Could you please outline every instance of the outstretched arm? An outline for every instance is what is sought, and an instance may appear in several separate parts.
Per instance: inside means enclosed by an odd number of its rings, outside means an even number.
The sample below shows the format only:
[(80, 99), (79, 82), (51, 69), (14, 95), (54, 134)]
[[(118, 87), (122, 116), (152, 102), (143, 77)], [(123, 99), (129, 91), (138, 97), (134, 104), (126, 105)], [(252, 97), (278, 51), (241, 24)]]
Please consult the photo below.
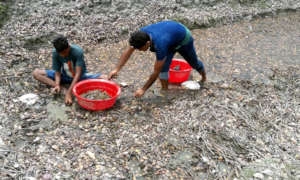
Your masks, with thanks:
[(80, 66), (76, 66), (76, 72), (71, 84), (65, 95), (65, 103), (68, 105), (72, 104), (72, 90), (75, 85), (79, 80), (82, 72), (82, 67)]
[(160, 60), (162, 61), (156, 61), (155, 65), (154, 66), (154, 71), (150, 76), (150, 77), (144, 86), (136, 91), (134, 95), (136, 97), (141, 97), (150, 86), (151, 88), (151, 86), (155, 81), (158, 77), (165, 62), (165, 60)]
[(109, 79), (110, 79), (117, 75), (118, 73), (121, 69), (126, 63), (134, 51), (135, 49), (133, 47), (129, 46), (122, 54), (118, 63), (115, 69), (110, 72), (108, 78)]
[(53, 89), (52, 88), (52, 92), (57, 93), (59, 93), (61, 88), (60, 86), (61, 78), (61, 73), (59, 72), (55, 72), (55, 85)]

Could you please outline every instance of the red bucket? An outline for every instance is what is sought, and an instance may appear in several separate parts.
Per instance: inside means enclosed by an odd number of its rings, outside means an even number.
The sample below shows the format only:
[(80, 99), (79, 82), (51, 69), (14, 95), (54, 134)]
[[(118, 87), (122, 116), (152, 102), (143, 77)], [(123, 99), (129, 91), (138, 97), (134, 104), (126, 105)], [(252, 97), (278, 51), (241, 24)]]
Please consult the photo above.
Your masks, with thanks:
[[(169, 76), (169, 80), (167, 80), (171, 83), (181, 83), (188, 80), (189, 77), (191, 72), (192, 68), (185, 60), (177, 59), (173, 59), (171, 65), (170, 64)], [(176, 67), (179, 67), (179, 69), (175, 70)]]
[[(78, 101), (79, 105), (88, 110), (94, 111), (107, 109), (111, 107), (115, 104), (116, 99), (117, 99), (121, 92), (121, 90), (120, 86), (115, 83), (114, 82), (102, 79), (87, 79), (89, 80), (84, 80), (79, 82), (75, 85), (73, 89), (73, 93), (76, 97)], [(81, 97), (80, 95), (87, 92), (87, 91), (94, 90), (98, 89), (102, 91), (105, 91), (110, 97), (109, 99), (99, 100), (92, 100)]]

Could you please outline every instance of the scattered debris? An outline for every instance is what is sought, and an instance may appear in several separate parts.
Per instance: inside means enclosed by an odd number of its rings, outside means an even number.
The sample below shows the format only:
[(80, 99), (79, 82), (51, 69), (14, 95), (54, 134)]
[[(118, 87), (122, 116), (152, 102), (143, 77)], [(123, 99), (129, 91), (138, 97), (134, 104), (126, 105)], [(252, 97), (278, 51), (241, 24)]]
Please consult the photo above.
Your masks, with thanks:
[(173, 70), (179, 71), (180, 69), (180, 65), (178, 65), (174, 67)]
[[(0, 29), (0, 113), (0, 178), (5, 179), (191, 179), (226, 179), (245, 180), (257, 178), (274, 179), (299, 179), (300, 100), (299, 51), (297, 51), (299, 28), (299, 12), (284, 12), (284, 16), (256, 19), (258, 13), (266, 15), (279, 9), (296, 9), (300, 5), (293, 0), (280, 1), (258, 0), (240, 0), (242, 6), (230, 4), (215, 0), (199, 1), (123, 1), (80, 0), (74, 1), (46, 0), (17, 0), (13, 6), (11, 19)], [(142, 26), (164, 19), (177, 20), (192, 28), (214, 25), (214, 20), (225, 23), (237, 20), (243, 17), (247, 18), (246, 22), (220, 27), (192, 31), (197, 53), (206, 66), (209, 80), (201, 86), (201, 91), (173, 90), (161, 95), (159, 81), (150, 88), (142, 98), (133, 98), (133, 93), (146, 82), (153, 68), (155, 56), (149, 52), (134, 54), (115, 80), (117, 82), (126, 82), (127, 86), (113, 108), (106, 111), (96, 112), (86, 111), (76, 103), (69, 107), (64, 106), (64, 96), (59, 94), (52, 97), (50, 88), (37, 82), (30, 73), (36, 68), (51, 68), (52, 36), (56, 33), (68, 35), (69, 41), (84, 47), (88, 71), (106, 73), (114, 68), (120, 55), (128, 44), (127, 35)], [(37, 94), (39, 98), (31, 107), (21, 102), (17, 98), (30, 93)], [(192, 71), (193, 77), (199, 77), (196, 71)]]
[(38, 95), (31, 93), (23, 95), (17, 99), (23, 103), (27, 104), (28, 105), (32, 105), (36, 103), (39, 99)]
[(200, 89), (201, 86), (200, 85), (198, 82), (189, 80), (190, 81), (186, 81), (181, 84), (182, 87), (186, 89), (196, 90)]
[(120, 86), (123, 87), (128, 87), (128, 83), (124, 82), (120, 82)]
[(87, 92), (80, 95), (82, 97), (86, 99), (93, 100), (102, 100), (109, 99), (110, 97), (107, 93), (106, 91), (101, 91), (103, 90), (95, 89), (97, 90), (93, 90), (87, 91)]

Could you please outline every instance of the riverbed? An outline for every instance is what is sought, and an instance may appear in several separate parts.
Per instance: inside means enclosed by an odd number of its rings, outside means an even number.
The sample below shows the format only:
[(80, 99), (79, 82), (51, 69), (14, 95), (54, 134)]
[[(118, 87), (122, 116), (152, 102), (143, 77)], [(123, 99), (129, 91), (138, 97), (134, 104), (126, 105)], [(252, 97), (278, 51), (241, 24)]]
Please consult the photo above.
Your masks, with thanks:
[[(299, 12), (295, 10), (299, 1), (279, 1), (272, 6), (248, 3), (235, 7), (240, 10), (232, 12), (229, 5), (220, 1), (209, 1), (201, 6), (205, 9), (194, 16), (206, 19), (205, 13), (224, 15), (230, 11), (234, 21), (216, 24), (192, 31), (197, 53), (203, 62), (208, 73), (208, 81), (197, 91), (182, 90), (174, 88), (164, 95), (159, 93), (160, 84), (156, 83), (148, 90), (142, 99), (133, 98), (134, 91), (145, 83), (153, 68), (155, 57), (151, 52), (136, 52), (114, 81), (127, 84), (113, 108), (107, 111), (91, 112), (82, 109), (75, 101), (72, 106), (64, 106), (63, 95), (51, 95), (49, 87), (40, 84), (32, 78), (31, 73), (34, 68), (51, 68), (51, 46), (50, 41), (58, 32), (67, 35), (71, 43), (78, 44), (84, 49), (88, 70), (93, 73), (100, 72), (106, 74), (115, 66), (122, 52), (128, 45), (127, 39), (130, 32), (145, 24), (167, 18), (159, 15), (180, 11), (183, 18), (198, 11), (196, 7), (188, 4), (170, 4), (166, 7), (162, 0), (155, 4), (151, 1), (138, 3), (133, 6), (115, 0), (111, 11), (109, 1), (36, 1), (18, 0), (14, 6), (11, 20), (1, 29), (0, 62), (0, 136), (0, 176), (4, 179), (176, 179), (299, 179), (300, 143), (299, 131), (300, 107), (299, 37), (300, 31)], [(37, 94), (39, 99), (34, 105), (27, 105), (18, 101), (18, 97), (30, 93)], [(190, 27), (198, 21), (197, 27), (203, 27), (204, 22), (191, 19), (186, 24)], [(197, 81), (201, 78), (194, 70), (190, 79)], [(288, 10), (272, 13), (272, 8)], [(262, 12), (263, 18), (257, 17), (256, 12)], [(146, 11), (133, 11), (137, 7)], [(218, 8), (225, 10), (218, 14)], [(148, 11), (156, 15), (150, 17)]]

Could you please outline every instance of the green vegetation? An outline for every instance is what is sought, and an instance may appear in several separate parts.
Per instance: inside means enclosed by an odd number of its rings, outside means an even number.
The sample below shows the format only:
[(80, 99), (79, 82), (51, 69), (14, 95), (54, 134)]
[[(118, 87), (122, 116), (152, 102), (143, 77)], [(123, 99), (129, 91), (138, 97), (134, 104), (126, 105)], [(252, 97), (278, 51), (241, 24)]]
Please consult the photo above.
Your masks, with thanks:
[(8, 9), (9, 9), (7, 4), (4, 4), (4, 2), (0, 2), (0, 28), (2, 27), (7, 20), (8, 18)]

